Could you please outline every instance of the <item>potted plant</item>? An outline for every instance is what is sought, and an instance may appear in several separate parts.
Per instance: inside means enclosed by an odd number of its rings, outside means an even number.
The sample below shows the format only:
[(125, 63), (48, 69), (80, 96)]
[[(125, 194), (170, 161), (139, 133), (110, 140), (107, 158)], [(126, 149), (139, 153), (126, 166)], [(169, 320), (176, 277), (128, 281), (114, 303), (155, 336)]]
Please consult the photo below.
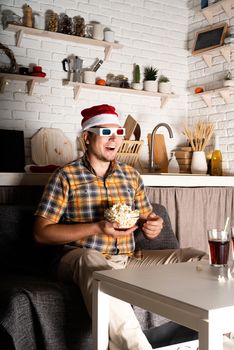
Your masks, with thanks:
[(157, 92), (158, 86), (157, 78), (158, 70), (158, 69), (151, 66), (146, 66), (144, 70), (144, 90), (153, 92)]
[(231, 71), (228, 71), (228, 72), (225, 77), (224, 80), (223, 86), (230, 87), (230, 86), (233, 87), (234, 85), (234, 79), (232, 77)]
[(172, 92), (171, 89), (171, 83), (168, 77), (167, 77), (163, 75), (161, 75), (158, 80), (158, 90), (160, 93), (164, 93), (169, 94)]
[(136, 90), (142, 90), (143, 86), (142, 87), (142, 83), (140, 83), (140, 69), (139, 65), (135, 65), (133, 73), (133, 79), (132, 88)]

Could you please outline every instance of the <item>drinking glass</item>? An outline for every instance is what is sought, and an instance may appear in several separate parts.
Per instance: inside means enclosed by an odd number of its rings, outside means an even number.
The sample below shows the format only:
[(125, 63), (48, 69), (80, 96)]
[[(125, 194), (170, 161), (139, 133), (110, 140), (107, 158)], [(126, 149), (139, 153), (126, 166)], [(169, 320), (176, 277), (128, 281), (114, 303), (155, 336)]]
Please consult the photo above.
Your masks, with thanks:
[(209, 250), (210, 264), (214, 266), (219, 267), (227, 266), (228, 262), (229, 254), (230, 241), (228, 232), (223, 230), (213, 229), (209, 230), (208, 231), (208, 236)]
[(234, 225), (231, 229), (231, 245), (232, 259), (234, 263)]

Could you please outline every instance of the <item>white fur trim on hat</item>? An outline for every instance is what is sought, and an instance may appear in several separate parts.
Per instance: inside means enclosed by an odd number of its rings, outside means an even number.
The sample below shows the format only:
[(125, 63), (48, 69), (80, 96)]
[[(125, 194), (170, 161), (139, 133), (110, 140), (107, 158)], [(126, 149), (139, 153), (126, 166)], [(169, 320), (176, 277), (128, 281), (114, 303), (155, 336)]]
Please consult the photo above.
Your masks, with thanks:
[(82, 124), (82, 129), (83, 131), (95, 126), (99, 125), (110, 124), (115, 124), (120, 125), (118, 116), (114, 114), (101, 114), (90, 118)]

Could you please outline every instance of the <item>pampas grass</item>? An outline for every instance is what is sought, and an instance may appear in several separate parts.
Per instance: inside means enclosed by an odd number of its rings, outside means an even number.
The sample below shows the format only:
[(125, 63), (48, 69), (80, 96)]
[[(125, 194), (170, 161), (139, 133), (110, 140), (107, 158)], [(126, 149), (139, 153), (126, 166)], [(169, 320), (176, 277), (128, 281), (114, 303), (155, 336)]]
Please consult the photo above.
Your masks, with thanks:
[(183, 134), (187, 139), (191, 146), (193, 151), (204, 151), (206, 146), (207, 146), (213, 134), (214, 130), (214, 125), (211, 123), (207, 123), (200, 121), (199, 121), (195, 124), (194, 129), (191, 129), (186, 126), (184, 127)]

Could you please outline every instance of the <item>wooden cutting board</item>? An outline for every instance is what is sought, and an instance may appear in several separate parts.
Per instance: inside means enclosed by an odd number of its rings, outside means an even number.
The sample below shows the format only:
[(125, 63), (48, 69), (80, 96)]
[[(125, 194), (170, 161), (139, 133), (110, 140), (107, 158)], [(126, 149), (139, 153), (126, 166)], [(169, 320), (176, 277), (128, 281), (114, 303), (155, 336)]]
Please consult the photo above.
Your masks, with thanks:
[(62, 130), (54, 128), (41, 128), (37, 133), (32, 136), (31, 143), (32, 159), (35, 164), (43, 166), (52, 164), (61, 166), (73, 160), (74, 159), (73, 154), (73, 149), (72, 144), (68, 138), (64, 134)]
[[(168, 172), (168, 158), (167, 151), (165, 143), (164, 135), (160, 134), (155, 134), (154, 137), (154, 163), (157, 163), (160, 167), (160, 172)], [(149, 154), (151, 154), (151, 134), (148, 134), (148, 138)]]
[(132, 139), (133, 134), (136, 137), (133, 139), (138, 140), (140, 140), (141, 133), (140, 126), (136, 120), (130, 115), (128, 115), (126, 119), (123, 127), (125, 128), (125, 140), (129, 140)]

